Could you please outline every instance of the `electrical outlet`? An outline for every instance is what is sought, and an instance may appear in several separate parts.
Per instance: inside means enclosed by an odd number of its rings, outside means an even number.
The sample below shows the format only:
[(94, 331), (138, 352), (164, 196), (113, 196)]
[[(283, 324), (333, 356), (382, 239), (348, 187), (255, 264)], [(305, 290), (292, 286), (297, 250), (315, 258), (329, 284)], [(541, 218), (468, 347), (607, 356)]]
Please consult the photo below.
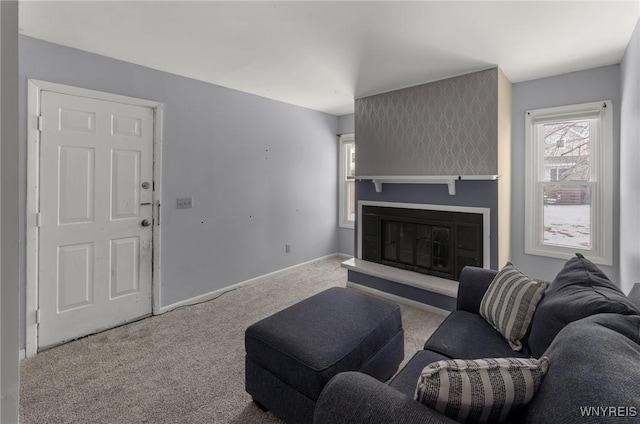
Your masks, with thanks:
[(291, 248), (290, 244), (286, 244), (285, 247), (285, 253), (289, 253), (291, 252)]
[(185, 209), (192, 208), (193, 206), (193, 198), (191, 197), (188, 197), (184, 198), (177, 198), (177, 209)]

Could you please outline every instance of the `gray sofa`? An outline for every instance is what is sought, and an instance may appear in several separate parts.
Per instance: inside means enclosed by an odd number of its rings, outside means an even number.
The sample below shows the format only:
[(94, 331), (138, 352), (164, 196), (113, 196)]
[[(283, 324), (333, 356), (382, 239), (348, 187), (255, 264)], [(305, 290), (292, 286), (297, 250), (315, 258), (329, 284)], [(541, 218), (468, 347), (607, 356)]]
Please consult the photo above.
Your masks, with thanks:
[(317, 402), (314, 418), (315, 424), (366, 423), (456, 423), (449, 418), (414, 400), (416, 385), (422, 369), (431, 362), (448, 359), (471, 359), (501, 357), (548, 357), (550, 366), (537, 394), (522, 413), (512, 421), (520, 423), (640, 422), (640, 308), (620, 291), (596, 266), (580, 255), (569, 260), (547, 289), (535, 312), (520, 353), (513, 351), (504, 338), (479, 315), (480, 302), (497, 271), (467, 267), (461, 273), (456, 312), (452, 312), (426, 342), (424, 349), (416, 353), (400, 372), (386, 384), (356, 372), (341, 373), (334, 377), (323, 390)]

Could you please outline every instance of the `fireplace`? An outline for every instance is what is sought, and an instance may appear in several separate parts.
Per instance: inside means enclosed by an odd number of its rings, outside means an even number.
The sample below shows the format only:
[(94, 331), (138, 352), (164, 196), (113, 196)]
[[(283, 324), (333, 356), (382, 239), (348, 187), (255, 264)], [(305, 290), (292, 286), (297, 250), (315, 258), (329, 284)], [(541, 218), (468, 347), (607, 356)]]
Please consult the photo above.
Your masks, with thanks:
[(488, 233), (488, 219), (482, 211), (467, 212), (460, 208), (449, 210), (436, 210), (420, 205), (385, 206), (362, 204), (360, 211), (360, 257), (365, 260), (403, 269), (453, 280), (457, 280), (462, 269), (467, 265), (483, 267), (488, 261), (484, 256), (485, 238)]

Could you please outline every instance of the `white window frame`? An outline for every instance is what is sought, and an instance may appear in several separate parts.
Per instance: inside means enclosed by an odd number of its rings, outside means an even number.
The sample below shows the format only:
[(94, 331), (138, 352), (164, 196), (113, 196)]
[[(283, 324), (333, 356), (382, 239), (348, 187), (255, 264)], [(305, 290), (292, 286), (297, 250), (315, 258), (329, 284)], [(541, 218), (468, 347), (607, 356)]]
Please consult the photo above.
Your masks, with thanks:
[(348, 188), (350, 183), (355, 185), (355, 181), (347, 179), (347, 171), (350, 158), (347, 155), (347, 147), (350, 145), (355, 145), (355, 138), (354, 134), (342, 134), (339, 139), (340, 146), (339, 161), (339, 227), (353, 229), (355, 228), (355, 220), (349, 219), (349, 192)]
[[(613, 225), (613, 108), (611, 100), (526, 111), (525, 116), (525, 144), (526, 148), (525, 165), (525, 254), (568, 259), (578, 252), (593, 262), (602, 265), (613, 265)], [(543, 124), (567, 121), (570, 120), (591, 120), (590, 180), (586, 183), (591, 186), (591, 249), (543, 244), (543, 184), (550, 182), (545, 180), (544, 169), (544, 141)]]

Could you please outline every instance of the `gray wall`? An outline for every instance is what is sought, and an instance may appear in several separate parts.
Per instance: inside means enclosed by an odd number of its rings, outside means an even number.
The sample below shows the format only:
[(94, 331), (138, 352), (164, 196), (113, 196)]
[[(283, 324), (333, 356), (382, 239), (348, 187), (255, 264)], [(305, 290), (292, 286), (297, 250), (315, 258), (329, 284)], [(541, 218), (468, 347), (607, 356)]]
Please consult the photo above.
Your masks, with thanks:
[(19, 191), (17, 183), (19, 170), (18, 164), (19, 148), (18, 109), (17, 111), (19, 66), (18, 51), (18, 32), (19, 8), (17, 2), (0, 2), (0, 177), (0, 232), (1, 236), (0, 255), (0, 377), (0, 423), (14, 423), (19, 421), (19, 363), (18, 352), (19, 336), (17, 331), (19, 310), (19, 232)]
[[(353, 229), (338, 227), (338, 253), (349, 256), (354, 256), (354, 231)], [(338, 117), (338, 134), (350, 134), (355, 133), (355, 121), (354, 114), (351, 114)]]
[(512, 262), (524, 272), (537, 278), (552, 280), (565, 262), (564, 260), (524, 254), (525, 176), (524, 118), (526, 110), (605, 100), (612, 100), (614, 113), (613, 149), (614, 173), (614, 193), (613, 200), (614, 220), (613, 251), (614, 265), (610, 267), (602, 266), (601, 268), (613, 282), (619, 283), (619, 222), (618, 218), (619, 204), (619, 190), (620, 176), (618, 171), (620, 164), (620, 66), (615, 65), (514, 84), (513, 89), (512, 138), (512, 237), (511, 251)]
[[(162, 236), (162, 272), (161, 305), (166, 306), (271, 272), (337, 252), (337, 146), (338, 118), (333, 116), (89, 53), (25, 37), (20, 37), (20, 140), (26, 140), (26, 82), (30, 78), (164, 102), (164, 114)], [(21, 215), (24, 220), (26, 180), (26, 155), (23, 141), (20, 156)], [(194, 197), (194, 209), (179, 210), (175, 208), (176, 197)], [(24, 312), (24, 221), (21, 227), (22, 258), (21, 303)], [(24, 346), (24, 315), (22, 318), (20, 346)], [(285, 244), (291, 244), (291, 253), (285, 253)]]
[(640, 209), (640, 189), (638, 185), (640, 178), (640, 34), (640, 20), (639, 20), (620, 66), (621, 70), (621, 122), (620, 147), (621, 151), (620, 176), (620, 275), (621, 287), (627, 293), (634, 283), (640, 281), (640, 220), (638, 216)]
[(345, 115), (338, 117), (338, 134), (350, 134), (355, 133), (355, 117), (354, 113), (349, 115)]

